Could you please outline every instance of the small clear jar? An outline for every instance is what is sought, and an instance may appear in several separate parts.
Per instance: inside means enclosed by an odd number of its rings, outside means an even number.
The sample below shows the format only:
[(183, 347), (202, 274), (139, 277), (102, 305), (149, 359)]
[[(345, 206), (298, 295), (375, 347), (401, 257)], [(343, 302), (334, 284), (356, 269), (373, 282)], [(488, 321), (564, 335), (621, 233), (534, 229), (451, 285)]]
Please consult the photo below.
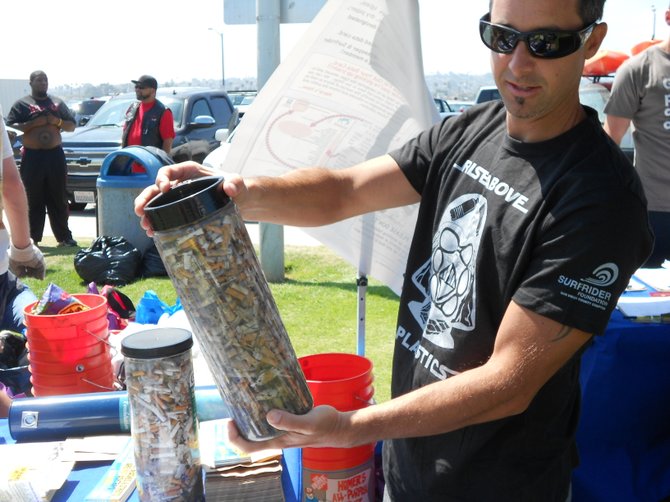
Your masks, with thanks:
[(174, 328), (155, 328), (131, 334), (122, 339), (121, 350), (124, 356), (126, 380), (131, 416), (131, 434), (133, 439), (137, 489), (141, 501), (204, 501), (203, 479), (198, 442), (198, 426), (195, 410), (194, 376), (191, 349), (193, 341), (190, 331)]
[(282, 409), (295, 414), (304, 414), (313, 407), (312, 397), (243, 221), (235, 204), (222, 192), (223, 177), (205, 177), (176, 185), (169, 191), (156, 197), (145, 206), (145, 213), (154, 231), (154, 241), (180, 299), (216, 384), (241, 434), (248, 440), (259, 441), (278, 436), (281, 432), (269, 425), (264, 417), (272, 409)]

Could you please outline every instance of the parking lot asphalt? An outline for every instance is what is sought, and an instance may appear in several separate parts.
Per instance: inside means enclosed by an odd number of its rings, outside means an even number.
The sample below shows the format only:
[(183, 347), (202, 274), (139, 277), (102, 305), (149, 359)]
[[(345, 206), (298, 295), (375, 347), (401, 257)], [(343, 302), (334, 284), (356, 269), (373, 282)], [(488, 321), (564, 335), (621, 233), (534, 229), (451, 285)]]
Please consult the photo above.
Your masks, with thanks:
[[(88, 204), (85, 210), (81, 211), (72, 211), (69, 220), (69, 226), (75, 239), (82, 239), (87, 238), (94, 239), (97, 235), (97, 222), (96, 217), (95, 204)], [(320, 242), (313, 238), (298, 227), (284, 226), (284, 245), (309, 246), (322, 246)], [(255, 245), (259, 245), (259, 225), (256, 223), (247, 223), (246, 226), (252, 241)], [(44, 235), (53, 236), (51, 228), (47, 219), (45, 224)]]

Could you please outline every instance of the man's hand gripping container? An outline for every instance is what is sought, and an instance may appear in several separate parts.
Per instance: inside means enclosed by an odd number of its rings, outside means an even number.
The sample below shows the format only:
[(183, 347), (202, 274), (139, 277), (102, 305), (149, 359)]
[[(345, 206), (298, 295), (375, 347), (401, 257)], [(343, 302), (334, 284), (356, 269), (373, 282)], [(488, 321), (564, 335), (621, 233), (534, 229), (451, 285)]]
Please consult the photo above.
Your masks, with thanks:
[(297, 414), (304, 414), (313, 407), (312, 397), (242, 219), (235, 204), (223, 192), (222, 177), (206, 177), (179, 184), (149, 202), (144, 211), (155, 233), (154, 238), (158, 250), (175, 287), (205, 358), (213, 374), (217, 386), (228, 406), (235, 422), (243, 436), (252, 441), (266, 440), (282, 433), (267, 424), (266, 413), (272, 409), (282, 409)]

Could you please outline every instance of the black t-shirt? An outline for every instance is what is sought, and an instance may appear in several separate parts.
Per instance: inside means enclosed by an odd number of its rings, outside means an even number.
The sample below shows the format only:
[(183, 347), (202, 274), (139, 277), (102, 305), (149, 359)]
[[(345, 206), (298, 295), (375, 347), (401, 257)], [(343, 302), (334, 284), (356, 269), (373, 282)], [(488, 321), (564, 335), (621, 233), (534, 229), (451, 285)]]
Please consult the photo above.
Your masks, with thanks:
[[(557, 138), (531, 145), (514, 140), (506, 134), (504, 106), (499, 102), (473, 108), (430, 129), (391, 154), (421, 197), (418, 219), (407, 266), (399, 313), (393, 368), (393, 397), (484, 364), (491, 355), (498, 328), (510, 300), (560, 323), (596, 334), (602, 333), (628, 279), (649, 254), (652, 238), (647, 224), (645, 199), (634, 168), (605, 134), (593, 110), (587, 109), (589, 118)], [(433, 437), (385, 441), (385, 472), (391, 495), (397, 500), (564, 500), (575, 456), (574, 438), (579, 408), (579, 355), (574, 356), (540, 391), (523, 414)]]
[(65, 121), (75, 122), (73, 115), (65, 103), (59, 98), (49, 95), (43, 99), (35, 99), (31, 94), (20, 99), (15, 102), (6, 118), (7, 124), (19, 124), (27, 122), (48, 113), (58, 117)]

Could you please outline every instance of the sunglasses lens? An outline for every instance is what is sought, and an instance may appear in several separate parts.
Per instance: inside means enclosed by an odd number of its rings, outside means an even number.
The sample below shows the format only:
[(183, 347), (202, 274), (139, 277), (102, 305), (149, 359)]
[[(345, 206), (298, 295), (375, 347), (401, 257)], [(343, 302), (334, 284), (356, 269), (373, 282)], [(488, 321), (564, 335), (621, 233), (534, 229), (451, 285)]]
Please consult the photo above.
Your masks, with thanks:
[(501, 53), (511, 53), (515, 48), (519, 39), (514, 31), (506, 29), (503, 27), (488, 25), (485, 31), (486, 33), (487, 46), (496, 52)]
[(483, 42), (489, 49), (497, 53), (508, 54), (513, 52), (519, 41), (525, 41), (529, 51), (533, 56), (541, 58), (560, 58), (573, 53), (579, 49), (586, 38), (590, 35), (591, 31), (586, 29), (580, 32), (550, 31), (546, 30), (522, 33), (507, 27), (490, 23), (488, 15), (480, 20), (480, 35)]
[(570, 54), (576, 51), (580, 45), (580, 41), (578, 35), (554, 33), (550, 32), (542, 32), (535, 34), (531, 34), (527, 39), (530, 50), (535, 56), (550, 58), (559, 58)]

